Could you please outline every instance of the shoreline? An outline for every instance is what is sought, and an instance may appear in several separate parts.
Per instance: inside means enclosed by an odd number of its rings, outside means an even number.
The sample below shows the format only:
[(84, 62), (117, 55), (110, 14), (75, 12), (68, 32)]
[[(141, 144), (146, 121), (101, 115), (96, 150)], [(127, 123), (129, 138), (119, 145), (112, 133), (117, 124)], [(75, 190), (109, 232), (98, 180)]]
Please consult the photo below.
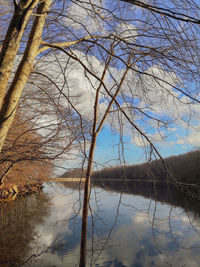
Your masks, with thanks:
[(13, 201), (14, 200), (18, 197), (25, 197), (32, 194), (39, 193), (41, 192), (44, 186), (43, 187), (43, 183), (39, 182), (41, 183), (32, 183), (23, 185), (9, 184), (5, 184), (5, 185), (0, 191), (0, 203), (5, 202)]

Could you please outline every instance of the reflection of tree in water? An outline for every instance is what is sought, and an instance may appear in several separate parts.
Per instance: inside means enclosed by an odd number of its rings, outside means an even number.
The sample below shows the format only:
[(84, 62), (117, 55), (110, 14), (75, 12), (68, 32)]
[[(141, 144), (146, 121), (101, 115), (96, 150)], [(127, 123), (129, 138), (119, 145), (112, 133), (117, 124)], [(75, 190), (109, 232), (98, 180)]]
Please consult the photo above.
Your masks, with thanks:
[[(90, 200), (90, 208), (88, 220), (88, 230), (87, 241), (88, 245), (87, 256), (87, 260), (88, 266), (131, 266), (136, 263), (139, 266), (183, 266), (181, 264), (186, 264), (186, 266), (191, 266), (193, 260), (195, 265), (200, 259), (195, 253), (200, 251), (200, 237), (198, 232), (200, 215), (198, 203), (188, 200), (185, 195), (174, 187), (166, 183), (157, 182), (155, 185), (153, 182), (130, 182), (125, 180), (120, 182), (113, 181), (111, 180), (93, 181), (93, 187)], [(67, 182), (64, 186), (76, 190), (83, 189), (80, 184)], [(79, 251), (79, 247), (76, 242), (76, 251)], [(69, 236), (66, 236), (66, 243)]]
[[(135, 187), (127, 182), (123, 186), (114, 182), (109, 184), (104, 181), (103, 185), (92, 188), (91, 192), (88, 222), (88, 234), (87, 266), (144, 266), (168, 266), (166, 261), (173, 266), (179, 266), (183, 263), (187, 266), (199, 266), (191, 265), (192, 259), (196, 264), (200, 258), (198, 253), (200, 250), (198, 241), (200, 237), (189, 234), (189, 220), (186, 221), (187, 214), (181, 209), (172, 208), (166, 203), (186, 209), (187, 207), (183, 198), (181, 203), (181, 195), (163, 185), (156, 185), (156, 195), (151, 185), (135, 183)], [(38, 198), (34, 196), (3, 205), (1, 209), (1, 231), (0, 260), (6, 262), (0, 266), (18, 266), (26, 260), (25, 266), (31, 267), (42, 266), (66, 266), (71, 267), (78, 266), (78, 262), (80, 250), (80, 208), (73, 209), (73, 204), (81, 202), (82, 197), (81, 184), (75, 183), (66, 183), (64, 187), (56, 187), (50, 201), (43, 195)], [(181, 247), (197, 245), (196, 251), (188, 249), (184, 251)], [(198, 208), (191, 207), (191, 213), (188, 217), (192, 218), (194, 213)], [(198, 221), (191, 221), (191, 226), (198, 228)], [(142, 195), (146, 198), (140, 197)]]
[[(200, 226), (199, 222), (200, 214), (200, 209), (199, 204), (187, 199), (185, 195), (174, 187), (164, 183), (153, 183), (120, 181), (104, 180), (103, 182), (95, 181), (94, 185), (110, 192), (118, 192), (127, 195), (129, 200), (132, 194), (144, 197), (150, 199), (148, 208), (139, 210), (136, 204), (127, 202), (122, 198), (119, 202), (120, 209), (124, 206), (132, 212), (137, 212), (132, 218), (134, 225), (125, 224), (119, 227), (112, 237), (113, 241), (117, 244), (122, 244), (122, 247), (115, 246), (114, 250), (108, 248), (110, 260), (112, 257), (114, 261), (109, 261), (116, 266), (125, 266), (118, 263), (114, 263), (115, 259), (123, 259), (121, 263), (129, 262), (126, 266), (130, 266), (129, 264), (140, 264), (136, 266), (160, 266), (160, 264), (173, 266), (179, 266), (173, 264), (183, 264), (185, 261), (187, 267), (190, 264), (199, 262), (199, 257), (194, 255), (200, 251)], [(129, 239), (131, 246), (125, 247)], [(150, 260), (156, 264), (149, 265)], [(143, 255), (141, 260), (138, 259), (139, 255)], [(124, 256), (129, 252), (129, 257)], [(145, 264), (144, 258), (148, 261)], [(123, 253), (119, 251), (123, 248)], [(142, 231), (139, 230), (141, 227)]]
[(158, 201), (164, 204), (169, 204), (175, 207), (182, 207), (186, 212), (191, 211), (193, 214), (196, 219), (200, 218), (200, 206), (198, 201), (195, 202), (193, 199), (189, 199), (185, 194), (177, 189), (174, 185), (163, 182), (135, 182), (123, 180), (119, 181), (114, 181), (110, 180), (105, 180), (99, 181), (97, 180), (93, 181), (93, 185), (102, 188), (107, 191), (113, 191), (123, 193), (143, 196), (143, 197), (152, 199), (153, 200)]
[(47, 195), (42, 194), (39, 196), (35, 195), (24, 198), (19, 198), (14, 201), (4, 203), (0, 205), (0, 266), (18, 266), (23, 259), (27, 254), (31, 248), (33, 244), (36, 237), (36, 233), (34, 227), (36, 223), (41, 223), (44, 217), (48, 215), (49, 203)]

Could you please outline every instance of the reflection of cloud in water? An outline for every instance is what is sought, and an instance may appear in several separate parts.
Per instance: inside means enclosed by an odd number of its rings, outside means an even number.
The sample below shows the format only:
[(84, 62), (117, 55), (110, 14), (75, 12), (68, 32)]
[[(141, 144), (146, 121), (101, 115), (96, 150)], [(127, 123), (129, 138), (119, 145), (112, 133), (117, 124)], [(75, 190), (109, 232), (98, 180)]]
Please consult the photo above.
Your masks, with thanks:
[[(132, 218), (132, 224), (125, 224), (118, 228), (116, 232), (112, 236), (113, 244), (116, 244), (111, 248), (107, 249), (102, 257), (113, 262), (116, 260), (125, 266), (132, 266), (134, 263), (144, 267), (153, 266), (169, 266), (168, 263), (172, 266), (182, 266), (195, 267), (199, 266), (200, 258), (199, 252), (200, 250), (200, 245), (195, 249), (190, 250), (188, 249), (183, 249), (178, 246), (170, 233), (169, 224), (165, 213), (165, 218), (161, 217), (155, 221), (155, 227), (154, 231), (155, 237), (155, 242), (152, 236), (152, 226), (149, 222), (149, 218), (147, 214), (140, 213), (136, 213)], [(193, 245), (200, 240), (199, 235), (194, 232), (184, 236), (184, 244)], [(178, 224), (182, 231), (187, 231), (188, 227), (188, 222), (184, 216), (183, 218), (184, 224), (181, 220), (181, 216), (172, 218), (171, 224)], [(182, 210), (176, 209), (177, 210), (182, 213)], [(168, 231), (166, 227), (168, 223)]]
[(135, 215), (132, 219), (133, 219), (133, 223), (140, 224), (147, 224), (148, 222), (147, 221), (148, 219), (147, 214), (141, 213), (139, 213)]
[[(102, 234), (99, 236), (95, 235), (94, 259), (98, 254), (115, 221), (116, 216), (118, 215), (116, 209), (119, 204), (119, 216), (117, 219), (116, 227), (112, 230), (111, 237), (99, 257), (93, 265), (98, 264), (98, 266), (141, 266), (145, 267), (152, 266), (169, 266), (167, 262), (172, 266), (180, 267), (182, 266), (195, 267), (199, 266), (200, 258), (199, 251), (200, 253), (199, 235), (191, 228), (190, 221), (192, 221), (199, 230), (197, 221), (193, 219), (188, 219), (187, 215), (181, 208), (175, 208), (171, 209), (171, 206), (158, 203), (149, 200), (142, 197), (124, 194), (121, 199), (119, 194), (104, 191), (101, 189), (95, 189), (95, 196), (93, 189), (91, 198), (92, 200), (91, 206), (95, 212), (93, 215), (95, 220), (95, 230)], [(54, 243), (54, 248), (58, 246), (56, 251), (50, 250), (48, 254), (41, 255), (36, 263), (28, 266), (78, 266), (79, 255), (80, 227), (80, 217), (76, 217), (76, 222), (66, 220), (74, 216), (74, 208), (73, 204), (79, 199), (79, 192), (60, 188), (52, 195), (50, 212), (44, 223), (36, 225), (36, 229), (39, 234), (38, 240), (38, 246), (43, 247), (47, 247)], [(189, 249), (183, 249), (178, 244), (190, 246), (199, 245), (197, 248)], [(91, 243), (91, 232), (88, 237), (88, 246), (90, 249)], [(91, 218), (89, 218), (89, 232), (91, 229)], [(91, 257), (91, 249), (87, 255)], [(56, 224), (59, 221), (63, 222)]]
[[(51, 205), (48, 217), (44, 220), (43, 224), (36, 225), (35, 229), (38, 234), (37, 243), (37, 248), (43, 249), (51, 246), (55, 247), (56, 245), (63, 236), (68, 235), (72, 235), (73, 233), (69, 226), (70, 221), (68, 220), (78, 214), (79, 201), (78, 203), (79, 196), (79, 192), (70, 190), (66, 194), (66, 189), (60, 188), (56, 186), (55, 188), (51, 188), (51, 190), (56, 190), (52, 195), (52, 191), (51, 196), (50, 205)], [(77, 205), (73, 204), (77, 201)], [(80, 217), (77, 219), (80, 220)]]

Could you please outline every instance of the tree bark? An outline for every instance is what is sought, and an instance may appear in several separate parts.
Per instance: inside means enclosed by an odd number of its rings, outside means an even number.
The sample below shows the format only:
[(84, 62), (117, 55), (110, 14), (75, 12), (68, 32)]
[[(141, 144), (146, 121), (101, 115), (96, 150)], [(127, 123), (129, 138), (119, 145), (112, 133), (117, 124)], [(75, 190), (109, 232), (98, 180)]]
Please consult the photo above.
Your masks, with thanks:
[(25, 28), (28, 22), (34, 8), (40, 0), (29, 0), (23, 1), (21, 0), (19, 4), (15, 6), (14, 13), (7, 31), (2, 47), (0, 54), (0, 86), (1, 84), (0, 91), (0, 108), (2, 107), (3, 101), (6, 91), (7, 86), (12, 70), (15, 58), (17, 54), (24, 31)]
[(48, 10), (49, 11), (52, 0), (46, 0), (44, 1), (40, 1), (37, 11), (38, 16), (36, 16), (35, 20), (32, 27), (27, 45), (22, 59), (19, 65), (12, 83), (4, 99), (2, 107), (0, 113), (0, 150), (1, 152), (6, 137), (15, 115), (16, 109), (22, 93), (33, 67), (34, 61), (38, 53), (39, 46), (41, 42), (41, 38)]
[(91, 140), (89, 153), (88, 157), (88, 161), (86, 173), (86, 177), (84, 189), (83, 209), (82, 214), (81, 238), (80, 252), (80, 256), (79, 267), (85, 267), (86, 265), (86, 259), (87, 259), (86, 255), (87, 251), (87, 234), (88, 214), (89, 205), (90, 193), (90, 189), (91, 175), (93, 162), (96, 143), (96, 141), (99, 131), (96, 130), (98, 117), (99, 96), (102, 85), (102, 83), (105, 77), (109, 64), (111, 60), (112, 56), (110, 56), (102, 74), (101, 80), (96, 92), (96, 96), (94, 106), (94, 119), (92, 131), (92, 136)]
[[(93, 126), (92, 137), (90, 145), (90, 149), (88, 159), (88, 163), (87, 167), (85, 184), (84, 191), (83, 207), (82, 216), (81, 240), (80, 252), (80, 256), (79, 267), (85, 267), (86, 263), (87, 235), (88, 213), (89, 206), (90, 190), (90, 185), (92, 168), (96, 143), (96, 140), (99, 133), (102, 128), (105, 121), (109, 113), (111, 107), (118, 94), (128, 72), (129, 68), (127, 67), (115, 93), (112, 97), (103, 117), (100, 122), (98, 128), (97, 125), (97, 116), (99, 101), (99, 95), (102, 84), (104, 78), (109, 64), (112, 56), (111, 55), (106, 65), (102, 75), (101, 82), (98, 88), (96, 93), (96, 97), (94, 107), (94, 121)], [(128, 62), (129, 66), (130, 62)]]
[(88, 215), (89, 203), (90, 191), (90, 187), (91, 173), (93, 161), (94, 154), (96, 142), (96, 136), (95, 134), (92, 138), (90, 148), (89, 154), (88, 163), (86, 174), (86, 178), (85, 182), (84, 191), (83, 208), (82, 215), (81, 237), (80, 257), (79, 267), (85, 267), (86, 265), (86, 261), (87, 237), (87, 233)]

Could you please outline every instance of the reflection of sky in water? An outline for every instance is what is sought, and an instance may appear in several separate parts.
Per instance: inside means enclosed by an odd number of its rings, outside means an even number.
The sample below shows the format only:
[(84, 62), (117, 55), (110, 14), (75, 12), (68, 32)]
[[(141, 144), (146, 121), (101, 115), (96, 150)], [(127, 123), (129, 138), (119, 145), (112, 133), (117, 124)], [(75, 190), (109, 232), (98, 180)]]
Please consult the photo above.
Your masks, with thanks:
[[(157, 204), (153, 201), (139, 196), (109, 192), (97, 188), (92, 190), (91, 199), (91, 205), (92, 215), (89, 216), (88, 235), (88, 261), (94, 266), (145, 266), (182, 266), (195, 267), (199, 266), (200, 258), (200, 232), (199, 223), (181, 209), (158, 203)], [(42, 254), (32, 262), (29, 262), (27, 266), (78, 266), (79, 255), (80, 229), (80, 199), (81, 197), (79, 191), (55, 186), (55, 188), (46, 190), (51, 192), (51, 206), (49, 214), (43, 223), (35, 226), (38, 233), (38, 237), (32, 249), (32, 253), (37, 253), (43, 249), (50, 247), (47, 253)], [(94, 241), (92, 237), (92, 225), (94, 226)], [(91, 253), (92, 249), (92, 239), (93, 241), (93, 253)]]

